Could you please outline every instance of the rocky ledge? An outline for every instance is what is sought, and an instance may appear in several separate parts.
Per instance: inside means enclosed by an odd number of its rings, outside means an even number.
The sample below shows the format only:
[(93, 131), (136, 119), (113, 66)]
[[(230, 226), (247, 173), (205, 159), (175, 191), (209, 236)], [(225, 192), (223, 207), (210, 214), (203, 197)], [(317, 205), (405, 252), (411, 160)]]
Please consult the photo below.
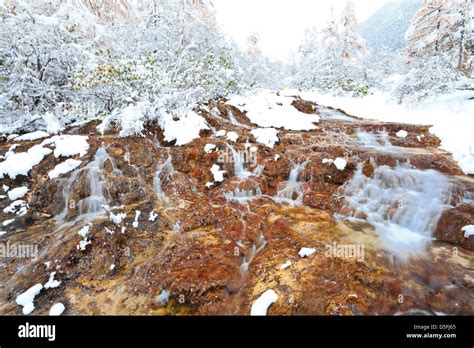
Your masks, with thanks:
[[(450, 154), (437, 148), (441, 142), (428, 131), (430, 127), (363, 120), (333, 109), (295, 98), (292, 106), (301, 113), (320, 116), (315, 129), (304, 131), (278, 129), (276, 145), (263, 144), (254, 131), (257, 127), (244, 111), (221, 100), (212, 102), (198, 112), (209, 126), (198, 138), (181, 147), (167, 141), (160, 127), (149, 125), (142, 136), (121, 138), (113, 128), (103, 135), (97, 131), (97, 121), (68, 128), (64, 135), (86, 136), (89, 147), (85, 153), (72, 156), (78, 167), (52, 179), (51, 173), (64, 159), (49, 154), (26, 175), (4, 178), (0, 214), (3, 225), (0, 245), (34, 245), (36, 252), (31, 258), (5, 257), (0, 260), (0, 314), (24, 314), (26, 306), (18, 304), (18, 296), (37, 284), (45, 284), (34, 297), (34, 314), (46, 315), (54, 303), (63, 302), (67, 314), (186, 315), (249, 315), (253, 304), (270, 288), (278, 295), (268, 309), (268, 315), (317, 315), (474, 314), (474, 236), (462, 230), (465, 226), (474, 224), (474, 182), (472, 177), (464, 176)], [(0, 144), (0, 153), (7, 156), (8, 151), (25, 152), (37, 145), (53, 149), (44, 139), (21, 141), (4, 139)], [(8, 191), (19, 186), (27, 189), (17, 204), (8, 197)]]

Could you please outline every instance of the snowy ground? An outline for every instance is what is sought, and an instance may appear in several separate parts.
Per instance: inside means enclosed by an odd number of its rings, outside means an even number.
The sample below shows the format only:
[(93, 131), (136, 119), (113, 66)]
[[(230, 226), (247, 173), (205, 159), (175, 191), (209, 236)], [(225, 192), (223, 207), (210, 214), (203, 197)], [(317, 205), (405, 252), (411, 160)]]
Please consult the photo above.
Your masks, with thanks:
[(302, 99), (313, 101), (323, 105), (342, 109), (352, 115), (364, 118), (392, 122), (433, 125), (430, 131), (442, 140), (441, 148), (451, 152), (465, 174), (474, 174), (474, 100), (468, 100), (474, 97), (474, 91), (459, 91), (449, 95), (428, 99), (414, 106), (401, 105), (392, 100), (388, 94), (378, 93), (361, 98), (337, 97), (310, 92), (298, 92)]

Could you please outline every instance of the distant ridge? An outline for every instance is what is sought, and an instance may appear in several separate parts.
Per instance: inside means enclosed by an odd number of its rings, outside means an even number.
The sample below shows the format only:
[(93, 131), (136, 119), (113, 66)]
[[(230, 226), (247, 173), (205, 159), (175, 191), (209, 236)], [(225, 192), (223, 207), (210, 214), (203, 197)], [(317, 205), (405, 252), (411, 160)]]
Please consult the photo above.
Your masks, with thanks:
[(361, 25), (361, 34), (366, 39), (368, 47), (372, 50), (377, 51), (381, 50), (394, 51), (401, 49), (405, 46), (404, 37), (405, 33), (409, 26), (414, 16), (421, 6), (421, 0), (390, 0), (381, 8), (364, 22)]

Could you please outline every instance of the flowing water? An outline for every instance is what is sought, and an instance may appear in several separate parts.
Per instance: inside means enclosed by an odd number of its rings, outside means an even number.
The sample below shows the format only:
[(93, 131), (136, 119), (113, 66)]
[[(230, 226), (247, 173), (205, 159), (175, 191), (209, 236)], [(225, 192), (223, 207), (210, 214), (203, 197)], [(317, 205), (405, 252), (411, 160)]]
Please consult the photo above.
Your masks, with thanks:
[[(106, 177), (104, 167), (105, 161), (109, 160), (111, 162), (115, 172), (120, 173), (115, 167), (112, 160), (108, 155), (105, 147), (100, 147), (97, 151), (92, 161), (86, 166), (73, 172), (71, 176), (65, 182), (63, 190), (63, 197), (65, 204), (64, 211), (55, 218), (59, 223), (64, 223), (70, 210), (78, 210), (77, 218), (74, 221), (84, 220), (91, 221), (97, 216), (104, 212), (103, 206), (108, 203), (105, 197)], [(72, 191), (72, 187), (82, 174), (85, 176), (85, 181), (87, 184), (89, 192), (89, 196), (78, 201), (70, 197)]]
[(375, 227), (385, 248), (404, 259), (413, 254), (423, 254), (426, 244), (432, 240), (432, 234), (435, 229), (443, 211), (448, 208), (451, 197), (451, 186), (447, 177), (434, 170), (421, 170), (415, 169), (406, 164), (392, 168), (385, 166), (377, 167), (372, 178), (366, 177), (360, 167), (354, 177), (345, 185), (344, 189), (347, 205), (353, 209), (355, 218), (364, 219)]
[[(27, 265), (8, 261), (0, 269), (3, 280), (2, 298), (24, 291), (39, 281), (47, 281), (50, 272), (44, 269), (44, 263), (57, 260), (66, 302), (73, 293), (77, 301), (68, 302), (69, 313), (170, 315), (164, 306), (158, 313), (149, 304), (150, 299), (166, 290), (174, 307), (189, 310), (190, 306), (179, 304), (177, 296), (182, 293), (190, 294), (198, 314), (249, 314), (252, 303), (266, 290), (273, 289), (279, 294), (278, 303), (269, 308), (271, 314), (336, 315), (357, 314), (472, 314), (473, 252), (459, 244), (450, 244), (433, 238), (433, 234), (444, 211), (459, 203), (468, 205), (474, 202), (473, 187), (467, 177), (456, 174), (449, 176), (434, 170), (422, 170), (409, 165), (410, 161), (417, 166), (451, 170), (451, 158), (426, 143), (407, 142), (395, 138), (396, 127), (363, 121), (321, 106), (321, 122), (315, 132), (279, 131), (280, 142), (271, 150), (255, 143), (242, 116), (237, 117), (228, 109), (225, 116), (212, 109), (216, 130), (239, 128), (239, 141), (229, 144), (224, 137), (211, 137), (220, 149), (228, 149), (225, 169), (228, 173), (223, 182), (206, 188), (216, 158), (203, 152), (205, 138), (172, 150), (160, 145), (157, 138), (137, 137), (124, 138), (90, 135), (91, 146), (102, 143), (89, 163), (53, 183), (58, 184), (66, 208), (54, 218), (59, 228), (48, 231), (48, 217), (20, 232), (7, 235), (11, 240), (31, 244), (40, 240), (42, 244), (38, 260)], [(123, 197), (121, 211), (129, 216), (139, 217), (139, 230), (126, 218), (120, 223), (128, 229), (122, 236), (117, 228), (114, 236), (106, 230), (117, 227), (106, 216), (98, 222), (113, 197)], [(90, 247), (84, 251), (78, 250), (79, 229), (92, 222)], [(36, 314), (47, 314), (53, 297), (44, 291), (36, 300)], [(325, 248), (357, 247), (361, 254), (355, 259), (333, 252), (328, 257)], [(128, 195), (138, 181), (142, 189), (152, 185), (154, 194)], [(349, 165), (342, 171), (322, 160), (346, 158)], [(259, 148), (257, 163), (250, 163), (241, 149)], [(106, 146), (125, 149), (122, 156), (112, 158), (107, 154)], [(12, 298), (2, 312), (17, 313), (19, 309)], [(410, 136), (430, 135), (425, 130), (410, 128)], [(192, 152), (200, 154), (188, 163), (178, 163)], [(305, 258), (300, 255), (302, 248), (315, 249), (314, 253)], [(393, 165), (401, 158), (406, 158), (407, 164)], [(402, 304), (397, 302), (401, 293), (407, 301)], [(43, 183), (38, 181), (31, 185), (32, 191)], [(149, 152), (150, 143), (156, 152)], [(334, 218), (341, 213), (342, 221)], [(77, 264), (68, 260), (81, 260)]]
[(155, 193), (158, 199), (166, 204), (170, 204), (170, 200), (165, 193), (162, 188), (162, 181), (164, 177), (168, 180), (172, 179), (172, 175), (175, 171), (172, 162), (172, 157), (170, 153), (168, 157), (162, 164), (158, 165), (154, 178), (153, 183)]
[(304, 182), (299, 182), (298, 179), (301, 172), (307, 167), (308, 161), (303, 163), (298, 163), (294, 164), (289, 175), (289, 179), (277, 193), (274, 201), (281, 203), (287, 203), (291, 205), (298, 206), (303, 203), (304, 193)]
[(241, 179), (245, 179), (253, 175), (252, 174), (252, 173), (245, 168), (245, 155), (246, 154), (237, 152), (232, 145), (227, 145), (229, 150), (231, 151), (233, 160), (234, 168), (234, 175), (239, 178)]

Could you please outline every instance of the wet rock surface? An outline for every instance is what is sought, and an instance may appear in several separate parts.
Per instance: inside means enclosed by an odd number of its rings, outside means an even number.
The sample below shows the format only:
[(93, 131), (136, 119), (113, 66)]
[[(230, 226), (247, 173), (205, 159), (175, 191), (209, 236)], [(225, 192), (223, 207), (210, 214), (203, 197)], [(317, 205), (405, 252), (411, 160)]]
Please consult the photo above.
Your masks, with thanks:
[[(89, 135), (90, 149), (85, 157), (72, 157), (83, 162), (75, 171), (50, 180), (47, 173), (64, 160), (49, 155), (26, 176), (2, 179), (2, 183), (12, 188), (24, 185), (30, 189), (25, 199), (28, 209), (24, 216), (3, 212), (12, 202), (7, 198), (0, 200), (0, 221), (16, 220), (3, 228), (0, 243), (14, 245), (33, 245), (39, 249), (34, 258), (7, 257), (0, 260), (0, 314), (21, 314), (21, 307), (14, 302), (17, 296), (36, 284), (45, 284), (53, 271), (61, 286), (43, 291), (35, 298), (35, 315), (46, 315), (54, 301), (65, 303), (67, 315), (84, 314), (166, 315), (249, 314), (252, 303), (266, 290), (273, 289), (279, 298), (269, 309), (268, 315), (315, 315), (474, 314), (474, 257), (472, 236), (466, 239), (460, 229), (474, 220), (472, 178), (464, 176), (450, 154), (438, 148), (439, 140), (429, 133), (429, 127), (361, 120), (339, 111), (297, 99), (292, 105), (301, 112), (320, 114), (321, 120), (311, 132), (279, 130), (279, 142), (271, 148), (257, 142), (251, 131), (256, 127), (240, 110), (220, 100), (199, 111), (211, 128), (239, 134), (236, 143), (209, 131), (185, 146), (177, 147), (163, 141), (163, 133), (158, 127), (148, 127), (144, 137), (119, 138), (113, 130), (102, 136), (97, 131), (95, 121), (65, 132)], [(359, 170), (370, 184), (378, 179), (381, 167), (396, 168), (401, 164), (416, 170), (434, 170), (449, 181), (451, 195), (432, 233), (433, 238), (421, 252), (400, 260), (384, 247), (378, 226), (368, 223), (347, 204), (346, 187)], [(396, 219), (398, 206), (385, 205), (379, 215)], [(225, 171), (223, 182), (215, 182), (211, 167), (217, 163)], [(234, 152), (248, 154), (252, 151), (251, 162), (238, 165)], [(6, 140), (0, 143), (0, 154), (5, 154), (14, 142)], [(155, 298), (165, 291), (169, 291), (169, 301), (160, 304)], [(17, 151), (25, 150), (41, 141), (21, 143)], [(307, 258), (299, 255), (302, 248), (315, 249)], [(404, 139), (395, 136), (402, 128), (410, 134)], [(216, 146), (210, 153), (203, 150), (208, 143)], [(337, 246), (355, 247), (349, 254)], [(337, 159), (346, 161), (342, 169), (335, 164)], [(88, 225), (88, 234), (78, 234)]]

